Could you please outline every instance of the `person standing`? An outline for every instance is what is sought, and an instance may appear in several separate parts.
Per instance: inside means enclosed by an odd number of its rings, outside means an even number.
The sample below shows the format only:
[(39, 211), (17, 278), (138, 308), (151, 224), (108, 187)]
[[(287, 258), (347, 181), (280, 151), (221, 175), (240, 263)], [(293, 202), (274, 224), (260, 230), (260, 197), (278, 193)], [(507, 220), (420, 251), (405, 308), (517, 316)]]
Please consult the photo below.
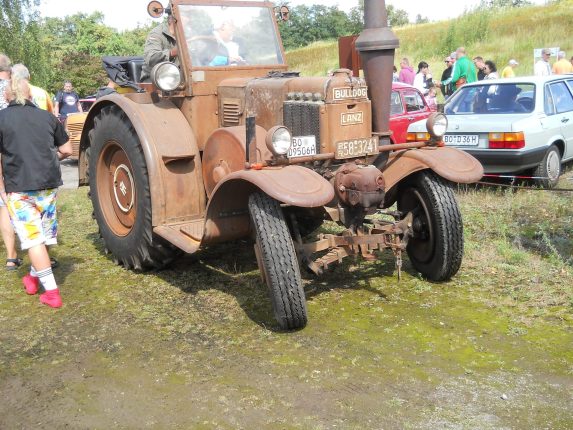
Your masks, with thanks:
[(456, 51), (456, 61), (450, 78), (444, 82), (441, 82), (441, 85), (447, 85), (451, 82), (456, 86), (454, 91), (466, 83), (477, 82), (477, 76), (476, 69), (473, 63), (467, 58), (465, 48), (460, 46)]
[(409, 64), (409, 59), (404, 57), (400, 62), (400, 65), (401, 69), (399, 73), (399, 81), (406, 84), (413, 85), (415, 76), (413, 69)]
[(73, 87), (71, 81), (67, 80), (64, 83), (63, 91), (59, 91), (56, 97), (54, 112), (54, 116), (64, 119), (68, 117), (66, 116), (72, 113), (83, 112), (83, 110), (79, 101), (79, 97), (77, 93), (73, 91)]
[[(17, 270), (22, 263), (22, 260), (17, 257), (16, 240), (14, 229), (11, 222), (8, 210), (3, 200), (0, 198), (0, 231), (6, 250), (6, 263), (5, 268), (10, 271)], [(0, 111), (4, 109), (8, 106), (8, 102), (5, 97), (5, 89), (9, 86), (11, 74), (11, 61), (8, 56), (0, 52)]]
[(573, 66), (570, 61), (567, 60), (565, 51), (559, 51), (558, 56), (558, 61), (553, 64), (552, 70), (553, 74), (562, 74), (573, 73)]
[(483, 78), (487, 80), (500, 78), (499, 77), (499, 75), (498, 75), (496, 66), (494, 62), (490, 60), (488, 60), (484, 62), (484, 68), (485, 78)]
[(170, 61), (179, 66), (177, 42), (175, 36), (175, 20), (169, 7), (164, 10), (167, 15), (167, 21), (160, 24), (151, 30), (146, 40), (144, 48), (144, 63), (142, 69), (141, 82), (147, 82), (150, 78), (151, 71), (155, 65), (165, 61)]
[(542, 58), (535, 63), (534, 70), (534, 75), (539, 76), (548, 76), (552, 74), (551, 66), (549, 61), (551, 54), (551, 50), (545, 47), (542, 51)]
[(37, 294), (40, 282), (45, 290), (40, 296), (40, 302), (54, 308), (62, 307), (62, 301), (58, 287), (53, 274), (46, 245), (53, 245), (57, 243), (56, 199), (58, 187), (62, 184), (59, 160), (63, 159), (72, 154), (72, 147), (62, 124), (51, 114), (40, 109), (31, 102), (31, 94), (28, 82), (22, 79), (14, 78), (4, 95), (10, 102), (7, 108), (0, 112), (0, 196), (7, 206), (23, 250), (27, 250), (31, 263), (30, 273), (22, 278), (26, 294)]
[(486, 75), (485, 70), (485, 64), (484, 60), (481, 56), (478, 56), (474, 57), (473, 62), (477, 70), (477, 80), (479, 81), (485, 79)]
[[(446, 65), (446, 69), (442, 72), (441, 80), (439, 81), (443, 82), (448, 80), (451, 76), (455, 59), (450, 56), (447, 56), (444, 61)], [(453, 92), (450, 85), (444, 85), (442, 88), (442, 92), (445, 98), (448, 98)]]
[(428, 63), (422, 60), (418, 65), (418, 72), (415, 76), (413, 86), (415, 87), (425, 96), (427, 95), (429, 90), (433, 85), (432, 76), (430, 72)]
[(53, 114), (54, 108), (51, 99), (47, 91), (42, 88), (35, 86), (30, 83), (30, 74), (28, 68), (23, 64), (15, 64), (12, 68), (12, 76), (21, 79), (27, 80), (31, 91), (32, 100), (39, 108), (47, 111)]
[(510, 59), (507, 66), (503, 69), (501, 74), (501, 78), (511, 78), (515, 77), (515, 74), (514, 69), (520, 64), (514, 59)]

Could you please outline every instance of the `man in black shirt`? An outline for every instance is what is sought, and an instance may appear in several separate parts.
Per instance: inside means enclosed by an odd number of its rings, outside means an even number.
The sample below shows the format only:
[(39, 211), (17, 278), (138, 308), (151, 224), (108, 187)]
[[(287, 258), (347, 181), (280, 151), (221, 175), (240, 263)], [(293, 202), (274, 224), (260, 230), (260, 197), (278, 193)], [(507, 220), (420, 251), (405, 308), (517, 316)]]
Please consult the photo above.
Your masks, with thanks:
[(10, 103), (0, 114), (0, 196), (6, 204), (23, 249), (27, 249), (32, 264), (30, 273), (22, 278), (27, 294), (36, 294), (40, 282), (46, 291), (40, 295), (40, 302), (52, 307), (59, 307), (63, 304), (52, 270), (46, 245), (57, 244), (56, 201), (57, 189), (62, 183), (59, 161), (72, 154), (72, 148), (62, 124), (51, 114), (36, 107), (31, 101), (30, 89), (26, 80), (13, 79), (5, 94)]

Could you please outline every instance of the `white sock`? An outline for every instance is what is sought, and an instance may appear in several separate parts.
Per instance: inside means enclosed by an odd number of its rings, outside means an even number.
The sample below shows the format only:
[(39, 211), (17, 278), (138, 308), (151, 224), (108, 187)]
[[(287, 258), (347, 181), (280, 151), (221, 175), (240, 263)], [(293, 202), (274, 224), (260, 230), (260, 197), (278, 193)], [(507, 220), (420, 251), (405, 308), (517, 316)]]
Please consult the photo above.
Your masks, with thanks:
[(53, 275), (51, 267), (48, 268), (41, 271), (37, 272), (37, 276), (39, 277), (41, 283), (45, 290), (45, 291), (49, 291), (53, 290), (58, 289), (55, 279)]

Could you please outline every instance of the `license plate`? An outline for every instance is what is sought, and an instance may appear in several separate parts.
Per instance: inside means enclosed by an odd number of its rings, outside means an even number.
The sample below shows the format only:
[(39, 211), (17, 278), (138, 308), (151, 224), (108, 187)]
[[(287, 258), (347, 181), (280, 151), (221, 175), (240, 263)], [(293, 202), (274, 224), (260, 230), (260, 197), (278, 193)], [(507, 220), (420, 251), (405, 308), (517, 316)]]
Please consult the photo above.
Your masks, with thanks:
[(309, 156), (316, 155), (316, 140), (315, 136), (298, 136), (292, 138), (292, 144), (287, 154), (287, 158), (293, 158)]
[(479, 135), (446, 135), (442, 137), (446, 145), (464, 146), (477, 146), (479, 142)]
[(338, 142), (337, 141), (335, 159), (341, 159), (359, 157), (367, 155), (371, 155), (378, 154), (378, 137), (370, 137), (372, 138), (358, 139)]

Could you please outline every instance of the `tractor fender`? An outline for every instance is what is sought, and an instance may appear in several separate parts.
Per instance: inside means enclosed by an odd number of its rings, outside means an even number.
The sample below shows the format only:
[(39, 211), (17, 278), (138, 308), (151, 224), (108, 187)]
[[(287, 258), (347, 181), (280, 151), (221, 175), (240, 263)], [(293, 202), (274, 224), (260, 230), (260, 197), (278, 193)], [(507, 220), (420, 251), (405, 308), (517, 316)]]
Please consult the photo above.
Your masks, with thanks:
[(85, 122), (80, 145), (79, 173), (80, 185), (87, 185), (87, 171), (89, 164), (86, 151), (90, 145), (90, 132), (94, 127), (95, 119), (100, 112), (107, 107), (117, 106), (131, 123), (139, 139), (146, 163), (151, 195), (152, 221), (153, 226), (174, 222), (182, 221), (202, 215), (206, 206), (206, 199), (202, 177), (201, 159), (195, 136), (189, 124), (179, 109), (169, 100), (155, 98), (150, 93), (129, 93), (124, 95), (112, 94), (101, 98), (91, 108)]
[(260, 170), (242, 170), (233, 172), (224, 177), (216, 186), (213, 191), (207, 209), (205, 228), (202, 244), (206, 244), (240, 238), (248, 235), (250, 228), (248, 209), (248, 198), (254, 192), (261, 191), (280, 202), (288, 205), (307, 208), (323, 207), (334, 199), (334, 190), (332, 184), (311, 169), (300, 166), (292, 165), (290, 166), (265, 168)]
[(387, 163), (382, 170), (387, 190), (389, 190), (401, 180), (415, 172), (426, 169), (430, 169), (440, 176), (450, 181), (458, 183), (472, 183), (478, 181), (483, 175), (483, 168), (480, 162), (476, 158), (469, 154), (455, 148), (447, 147), (423, 147), (425, 148), (403, 150), (391, 153)]

